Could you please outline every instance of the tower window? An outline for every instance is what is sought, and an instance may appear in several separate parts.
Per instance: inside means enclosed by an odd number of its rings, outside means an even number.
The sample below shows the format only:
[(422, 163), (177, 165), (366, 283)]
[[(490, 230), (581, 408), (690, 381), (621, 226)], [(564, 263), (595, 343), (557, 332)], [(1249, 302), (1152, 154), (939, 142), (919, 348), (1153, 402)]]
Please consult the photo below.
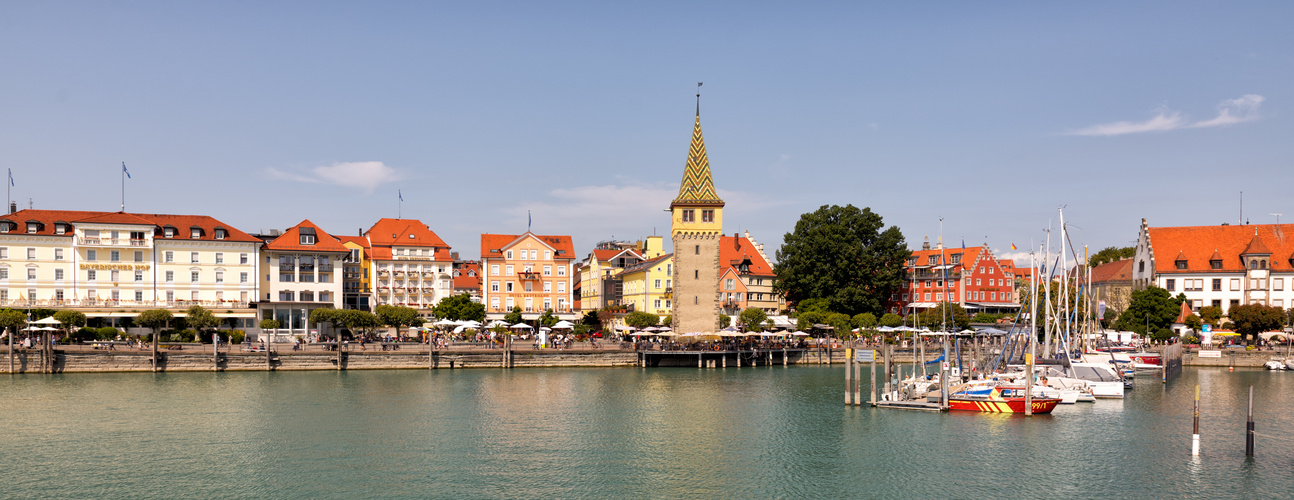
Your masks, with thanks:
[(708, 210), (702, 210), (702, 222), (714, 222), (714, 210), (706, 209)]
[(699, 255), (699, 245), (695, 245), (695, 254), (698, 255)]
[(694, 279), (699, 279), (699, 270), (694, 270)]
[(695, 211), (691, 209), (684, 209), (681, 214), (682, 222), (695, 222)]

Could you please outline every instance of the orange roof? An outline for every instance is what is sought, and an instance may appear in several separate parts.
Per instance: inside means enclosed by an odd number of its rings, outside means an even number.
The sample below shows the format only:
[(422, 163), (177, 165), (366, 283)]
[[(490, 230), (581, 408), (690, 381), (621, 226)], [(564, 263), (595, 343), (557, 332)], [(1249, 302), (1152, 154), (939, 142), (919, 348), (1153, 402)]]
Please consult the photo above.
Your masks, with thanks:
[[(77, 223), (98, 224), (152, 225), (157, 238), (163, 238), (163, 228), (169, 226), (176, 229), (174, 240), (193, 240), (187, 230), (195, 227), (201, 229), (201, 235), (195, 240), (216, 241), (215, 228), (225, 229), (224, 241), (243, 242), (259, 242), (259, 239), (208, 216), (197, 215), (141, 214), (119, 212), (111, 212), (28, 209), (0, 216), (0, 220), (6, 220), (20, 224), (10, 235), (32, 234), (46, 236), (55, 236), (55, 222), (70, 222), (74, 227)], [(28, 233), (22, 224), (28, 221), (37, 221), (43, 225), (37, 233)], [(66, 236), (72, 236), (73, 230), (69, 228)]]
[(382, 218), (365, 232), (372, 246), (409, 246), (450, 247), (440, 237), (430, 230), (428, 226), (416, 219), (398, 219)]
[(608, 262), (627, 252), (638, 258), (643, 258), (634, 249), (594, 249), (592, 252), (596, 259), (601, 262)]
[(914, 250), (911, 255), (915, 260), (915, 267), (926, 267), (930, 265), (928, 260), (930, 256), (936, 256), (938, 259), (936, 265), (943, 265), (945, 258), (947, 262), (954, 262), (954, 255), (960, 255), (959, 266), (971, 266), (979, 257), (983, 247), (977, 246), (976, 247), (956, 248), (948, 248), (940, 249), (934, 248), (927, 250)]
[(554, 250), (554, 259), (574, 259), (572, 238), (568, 236), (561, 236), (539, 235), (528, 232), (520, 235), (481, 234), (481, 246), (482, 258), (503, 258), (503, 252), (526, 236), (533, 236)]
[(480, 263), (475, 261), (467, 261), (460, 264), (459, 273), (453, 278), (454, 282), (453, 286), (455, 290), (480, 290), (481, 285), (480, 270)]
[(749, 261), (748, 268), (748, 274), (770, 276), (774, 275), (771, 265), (767, 261), (747, 238), (734, 236), (721, 236), (719, 244), (720, 254), (720, 266), (735, 268), (744, 262)]
[(1133, 259), (1125, 259), (1102, 264), (1091, 269), (1091, 282), (1094, 284), (1099, 284), (1115, 282), (1131, 282), (1133, 265)]
[[(1147, 228), (1150, 246), (1156, 261), (1154, 270), (1159, 273), (1240, 272), (1246, 268), (1240, 256), (1247, 253), (1271, 254), (1267, 268), (1277, 270), (1291, 270), (1290, 258), (1294, 257), (1294, 224), (1267, 224), (1260, 225), (1196, 226)], [(1178, 258), (1186, 261), (1186, 269), (1178, 269), (1175, 262)], [(1212, 269), (1210, 260), (1221, 260), (1221, 269)]]
[[(338, 239), (327, 233), (309, 220), (305, 220), (289, 229), (269, 243), (265, 244), (264, 248), (277, 251), (303, 251), (326, 252), (337, 252), (348, 253), (349, 251)], [(308, 233), (315, 232), (315, 244), (301, 244), (301, 233)]]
[(333, 236), (343, 243), (353, 243), (359, 245), (364, 248), (367, 249), (371, 247), (367, 238), (363, 236), (343, 236), (335, 235)]

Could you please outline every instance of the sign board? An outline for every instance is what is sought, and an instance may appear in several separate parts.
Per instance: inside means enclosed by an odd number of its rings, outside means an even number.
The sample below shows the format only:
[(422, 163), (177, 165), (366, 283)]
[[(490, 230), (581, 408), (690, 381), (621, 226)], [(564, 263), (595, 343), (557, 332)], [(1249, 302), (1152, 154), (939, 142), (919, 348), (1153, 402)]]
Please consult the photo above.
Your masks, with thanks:
[(876, 350), (856, 350), (857, 357), (857, 361), (862, 362), (876, 362)]
[(1222, 351), (1218, 350), (1201, 350), (1197, 353), (1199, 358), (1222, 358)]
[(1202, 333), (1211, 333), (1212, 327), (1211, 325), (1206, 323), (1202, 325)]
[(942, 364), (942, 370), (946, 371), (949, 370), (950, 366), (950, 363), (946, 361), (945, 360)]

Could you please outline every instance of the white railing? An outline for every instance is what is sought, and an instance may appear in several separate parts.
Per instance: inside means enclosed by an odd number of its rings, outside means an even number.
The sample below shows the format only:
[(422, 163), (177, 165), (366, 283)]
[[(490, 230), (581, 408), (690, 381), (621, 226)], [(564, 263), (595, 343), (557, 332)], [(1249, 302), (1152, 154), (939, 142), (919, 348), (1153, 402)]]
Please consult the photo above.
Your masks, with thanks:
[(15, 300), (0, 300), (0, 307), (21, 308), (152, 308), (186, 308), (194, 305), (198, 305), (208, 308), (243, 309), (249, 307), (248, 302), (225, 300), (205, 300), (145, 301), (102, 299), (44, 299), (32, 300), (19, 299)]

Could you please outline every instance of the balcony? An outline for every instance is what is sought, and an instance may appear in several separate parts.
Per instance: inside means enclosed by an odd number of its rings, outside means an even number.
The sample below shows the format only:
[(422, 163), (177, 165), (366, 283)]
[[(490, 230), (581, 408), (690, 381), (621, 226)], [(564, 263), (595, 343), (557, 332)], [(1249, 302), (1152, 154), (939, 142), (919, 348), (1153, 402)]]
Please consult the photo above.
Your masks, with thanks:
[(532, 271), (522, 271), (517, 274), (521, 280), (539, 280), (541, 277), (540, 273)]
[(435, 276), (435, 272), (429, 271), (425, 272), (423, 272), (422, 275), (425, 278), (434, 278)]
[(318, 271), (322, 273), (323, 272), (333, 272), (334, 268), (335, 267), (331, 264), (320, 264), (318, 267)]
[(279, 269), (281, 272), (286, 271), (292, 271), (296, 270), (296, 266), (293, 264), (286, 264), (280, 263), (279, 265)]
[(403, 277), (404, 275), (404, 271), (395, 271), (394, 274), (394, 276), (399, 277)]
[(376, 272), (379, 277), (386, 277), (390, 276), (390, 271), (386, 270), (380, 270)]

